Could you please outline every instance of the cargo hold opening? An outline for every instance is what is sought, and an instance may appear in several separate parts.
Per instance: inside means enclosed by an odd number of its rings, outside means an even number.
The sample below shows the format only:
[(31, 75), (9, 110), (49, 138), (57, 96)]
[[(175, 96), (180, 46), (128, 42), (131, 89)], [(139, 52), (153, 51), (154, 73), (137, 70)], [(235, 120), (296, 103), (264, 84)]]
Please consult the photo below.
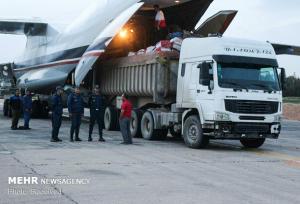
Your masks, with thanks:
[[(103, 63), (124, 57), (127, 57), (130, 52), (137, 52), (142, 49), (145, 49), (150, 46), (155, 46), (157, 42), (155, 38), (155, 17), (156, 13), (154, 10), (153, 5), (157, 4), (158, 0), (152, 0), (151, 4), (146, 2), (144, 6), (139, 10), (132, 17), (125, 25), (122, 29), (122, 31), (117, 34), (107, 48), (105, 52), (97, 61), (82, 82), (83, 87), (90, 89), (96, 85), (100, 85), (99, 76), (99, 72), (103, 67)], [(167, 29), (170, 33), (176, 27), (183, 31), (193, 31), (196, 25), (209, 6), (212, 0), (193, 0), (191, 1), (185, 1), (185, 3), (177, 4), (172, 1), (172, 6), (162, 7), (166, 20), (167, 25)], [(132, 59), (134, 61), (138, 60), (143, 60), (143, 58), (151, 58), (152, 55), (145, 55), (141, 58), (137, 56)], [(175, 54), (178, 58), (179, 52), (176, 51), (165, 54), (173, 56)]]
[[(155, 46), (157, 42), (156, 38), (155, 29), (155, 17), (156, 13), (153, 8), (153, 4), (159, 4), (159, 1), (151, 1), (151, 4), (146, 3), (150, 1), (146, 1), (145, 5), (132, 17), (122, 29), (122, 31), (117, 35), (115, 37), (108, 47), (104, 55), (101, 59), (108, 59), (118, 57), (122, 57), (127, 56), (129, 52), (136, 52), (142, 49), (145, 49), (150, 46)], [(174, 32), (193, 31), (196, 25), (209, 6), (212, 0), (194, 0), (179, 4), (174, 3), (172, 4), (176, 4), (168, 7), (163, 7), (161, 8), (164, 13), (166, 19), (167, 27), (167, 34)]]

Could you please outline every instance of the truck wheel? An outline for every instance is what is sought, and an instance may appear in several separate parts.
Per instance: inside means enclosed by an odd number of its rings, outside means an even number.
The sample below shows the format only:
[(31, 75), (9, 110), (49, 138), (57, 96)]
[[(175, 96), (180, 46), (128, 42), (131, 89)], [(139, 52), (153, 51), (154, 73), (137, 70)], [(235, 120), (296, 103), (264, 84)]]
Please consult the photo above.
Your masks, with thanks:
[(142, 137), (141, 127), (142, 111), (138, 109), (136, 109), (132, 111), (132, 116), (130, 124), (130, 128), (131, 134), (133, 138), (138, 138)]
[(117, 114), (114, 108), (112, 107), (108, 107), (105, 109), (104, 118), (104, 125), (106, 130), (111, 131), (116, 129), (116, 126)]
[(186, 145), (191, 148), (205, 148), (209, 143), (209, 138), (204, 135), (203, 134), (202, 126), (200, 121), (198, 117), (196, 116), (191, 116), (187, 118), (188, 119), (184, 122), (183, 133), (183, 137)]
[(240, 141), (243, 146), (247, 148), (258, 148), (264, 144), (265, 140), (265, 138), (259, 138), (257, 139), (241, 139)]
[(4, 102), (3, 108), (3, 112), (4, 116), (8, 116), (9, 114), (9, 101), (6, 99)]
[(155, 130), (154, 127), (154, 121), (153, 117), (151, 113), (147, 111), (148, 112), (145, 112), (142, 118), (141, 123), (141, 130), (143, 138), (147, 140), (158, 140), (165, 139), (167, 135), (168, 131), (166, 130)]

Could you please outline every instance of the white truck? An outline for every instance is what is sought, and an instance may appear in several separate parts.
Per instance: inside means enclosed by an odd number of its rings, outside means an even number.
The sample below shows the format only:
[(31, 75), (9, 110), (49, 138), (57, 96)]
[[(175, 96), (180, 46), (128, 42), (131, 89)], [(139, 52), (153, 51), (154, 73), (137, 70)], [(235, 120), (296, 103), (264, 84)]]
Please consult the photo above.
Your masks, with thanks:
[(118, 109), (120, 105), (118, 96), (124, 93), (130, 96), (135, 108), (132, 115), (131, 132), (134, 137), (141, 136), (147, 140), (163, 139), (167, 136), (169, 129), (173, 136), (182, 136), (187, 146), (193, 148), (204, 148), (209, 143), (209, 139), (227, 139), (240, 140), (245, 147), (258, 148), (263, 144), (266, 138), (277, 139), (281, 131), (282, 105), (282, 92), (284, 69), (279, 68), (273, 46), (267, 42), (260, 42), (222, 37), (194, 38), (184, 38), (180, 53), (171, 52), (116, 58), (105, 61), (99, 60), (93, 68), (93, 76), (87, 78), (95, 84), (99, 84), (102, 94), (108, 97), (110, 102), (105, 111), (104, 118), (106, 130), (112, 130), (117, 127)]

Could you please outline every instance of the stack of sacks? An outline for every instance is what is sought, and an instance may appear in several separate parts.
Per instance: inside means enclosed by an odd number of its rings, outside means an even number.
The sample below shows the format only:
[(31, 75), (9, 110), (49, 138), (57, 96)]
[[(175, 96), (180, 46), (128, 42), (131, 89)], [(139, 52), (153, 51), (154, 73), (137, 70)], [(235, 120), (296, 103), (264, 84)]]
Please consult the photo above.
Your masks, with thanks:
[(151, 46), (146, 49), (146, 54), (149, 54), (154, 53), (156, 47), (155, 46)]
[(182, 43), (184, 41), (180, 38), (176, 37), (170, 40), (172, 47), (172, 49), (176, 50), (180, 52)]
[(134, 52), (129, 52), (128, 54), (129, 58), (131, 56), (135, 56), (137, 54)]
[(163, 40), (159, 42), (158, 42), (155, 47), (155, 51), (158, 52), (164, 52), (171, 51), (172, 44), (171, 43), (169, 40)]
[(138, 51), (137, 54), (138, 55), (144, 55), (145, 53), (145, 49), (142, 49)]

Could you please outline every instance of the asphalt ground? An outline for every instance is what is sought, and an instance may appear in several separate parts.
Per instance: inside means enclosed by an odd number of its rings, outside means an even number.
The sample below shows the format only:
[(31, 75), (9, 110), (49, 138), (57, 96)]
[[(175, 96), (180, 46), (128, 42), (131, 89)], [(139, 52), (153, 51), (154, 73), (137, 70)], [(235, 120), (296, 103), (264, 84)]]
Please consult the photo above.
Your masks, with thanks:
[[(267, 204), (300, 203), (300, 122), (294, 121), (284, 121), (282, 134), (278, 140), (267, 140), (264, 146), (256, 150), (244, 149), (238, 141), (212, 141), (207, 149), (197, 150), (187, 148), (182, 141), (169, 138), (165, 141), (146, 141), (142, 139), (134, 139), (134, 145), (126, 146), (119, 144), (122, 140), (119, 132), (103, 132), (107, 143), (87, 142), (88, 130), (88, 123), (82, 124), (81, 133), (82, 142), (71, 143), (68, 141), (70, 123), (66, 118), (63, 122), (60, 137), (64, 139), (62, 143), (50, 143), (51, 124), (49, 120), (35, 119), (31, 121), (32, 129), (28, 131), (20, 130), (14, 131), (10, 130), (10, 119), (5, 117), (0, 112), (0, 203), (83, 203), (144, 204), (169, 203), (173, 204), (194, 203), (226, 204), (257, 203)], [(38, 177), (39, 184), (28, 185), (14, 184), (8, 184), (8, 177)], [(85, 184), (74, 183), (70, 184), (42, 184), (41, 180), (60, 179), (64, 181), (68, 179), (77, 179), (77, 181), (86, 181)], [(97, 133), (93, 138), (97, 140)]]

